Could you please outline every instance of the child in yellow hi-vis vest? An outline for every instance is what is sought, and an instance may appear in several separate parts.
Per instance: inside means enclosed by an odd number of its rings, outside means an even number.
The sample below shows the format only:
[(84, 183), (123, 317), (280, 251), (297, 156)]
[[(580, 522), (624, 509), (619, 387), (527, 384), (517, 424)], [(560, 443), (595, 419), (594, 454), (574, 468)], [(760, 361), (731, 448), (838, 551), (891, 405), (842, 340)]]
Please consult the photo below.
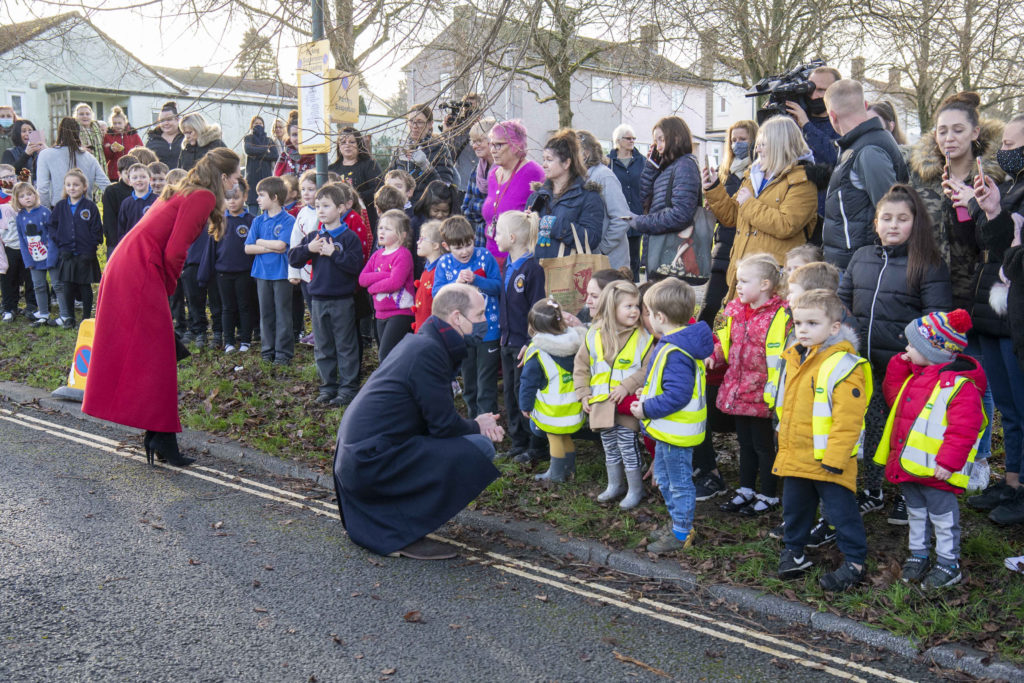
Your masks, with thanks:
[[(972, 324), (969, 314), (963, 308), (947, 313), (931, 313), (910, 322), (903, 331), (908, 342), (905, 353), (893, 357), (888, 364), (883, 390), (886, 402), (892, 406), (874, 460), (884, 466), (887, 480), (899, 484), (906, 502), (909, 526), (909, 545), (911, 554), (902, 567), (902, 578), (904, 582), (920, 581), (924, 588), (937, 588), (961, 582), (959, 508), (956, 497), (966, 489), (980, 440), (987, 423), (981, 400), (986, 384), (985, 374), (977, 360), (963, 353), (967, 343), (966, 335)], [(932, 532), (935, 537), (936, 563), (932, 564), (929, 551)]]
[(777, 574), (782, 579), (797, 578), (813, 565), (805, 553), (820, 501), (827, 519), (834, 525), (844, 561), (837, 569), (822, 576), (819, 583), (826, 591), (843, 591), (863, 581), (867, 549), (866, 536), (856, 497), (857, 458), (863, 433), (863, 421), (872, 389), (870, 364), (856, 353), (856, 336), (841, 323), (844, 308), (835, 292), (819, 289), (804, 292), (790, 301), (796, 341), (783, 352), (784, 361), (774, 406), (778, 418), (778, 452), (773, 465), (773, 474), (783, 478), (783, 548)]
[(526, 349), (519, 387), (518, 404), (524, 417), (530, 421), (531, 429), (539, 435), (547, 435), (551, 459), (548, 471), (533, 477), (537, 480), (559, 483), (567, 481), (575, 472), (575, 453), (572, 436), (587, 421), (581, 403), (575, 394), (572, 375), (575, 356), (583, 342), (585, 331), (583, 327), (569, 327), (563, 317), (560, 304), (551, 299), (542, 299), (533, 305), (527, 315), (528, 329), (532, 339)]
[(703, 359), (714, 351), (714, 338), (708, 325), (703, 322), (687, 326), (695, 310), (695, 295), (693, 289), (680, 279), (668, 278), (652, 286), (644, 296), (650, 328), (661, 337), (653, 353), (644, 388), (637, 394), (639, 400), (631, 405), (632, 415), (641, 420), (646, 434), (655, 441), (654, 473), (670, 516), (670, 527), (647, 547), (648, 552), (660, 554), (691, 547), (695, 534), (693, 527), (696, 492), (692, 468), (693, 448), (704, 441), (707, 418), (705, 391), (706, 381)]

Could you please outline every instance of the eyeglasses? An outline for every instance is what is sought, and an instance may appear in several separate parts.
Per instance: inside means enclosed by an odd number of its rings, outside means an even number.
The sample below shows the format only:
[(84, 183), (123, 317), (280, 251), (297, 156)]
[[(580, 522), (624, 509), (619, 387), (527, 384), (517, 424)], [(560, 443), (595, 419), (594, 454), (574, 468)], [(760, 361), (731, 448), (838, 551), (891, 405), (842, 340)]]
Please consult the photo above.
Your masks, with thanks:
[(489, 147), (493, 150), (501, 150), (509, 144), (506, 142), (490, 142)]
[(623, 136), (624, 137), (620, 138), (621, 140), (630, 141), (635, 141), (637, 137)]

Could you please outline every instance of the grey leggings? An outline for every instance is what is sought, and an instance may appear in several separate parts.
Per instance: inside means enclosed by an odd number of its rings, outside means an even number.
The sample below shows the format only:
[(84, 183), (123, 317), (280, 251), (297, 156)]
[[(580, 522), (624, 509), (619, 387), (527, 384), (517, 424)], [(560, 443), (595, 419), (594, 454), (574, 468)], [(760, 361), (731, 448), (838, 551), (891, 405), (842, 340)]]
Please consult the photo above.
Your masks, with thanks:
[(34, 269), (30, 270), (38, 311), (49, 315), (50, 307), (48, 295), (49, 287), (47, 279), (48, 272), (54, 289), (61, 317), (68, 319), (71, 315), (63, 296), (64, 284), (57, 275), (57, 268), (47, 270), (41, 269)]
[(635, 470), (641, 468), (640, 454), (637, 448), (636, 433), (624, 426), (617, 425), (611, 428), (602, 431), (600, 435), (605, 454), (606, 464), (611, 465), (624, 464), (626, 470)]

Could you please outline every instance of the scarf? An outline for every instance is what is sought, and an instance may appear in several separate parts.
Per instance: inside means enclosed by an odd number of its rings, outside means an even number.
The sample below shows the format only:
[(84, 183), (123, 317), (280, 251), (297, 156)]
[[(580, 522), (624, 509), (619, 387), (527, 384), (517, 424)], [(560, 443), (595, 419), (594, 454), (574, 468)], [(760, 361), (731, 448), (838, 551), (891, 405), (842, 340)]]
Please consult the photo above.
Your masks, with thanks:
[(476, 184), (478, 191), (485, 195), (487, 194), (488, 184), (488, 177), (490, 166), (485, 160), (480, 159), (477, 165), (476, 172)]

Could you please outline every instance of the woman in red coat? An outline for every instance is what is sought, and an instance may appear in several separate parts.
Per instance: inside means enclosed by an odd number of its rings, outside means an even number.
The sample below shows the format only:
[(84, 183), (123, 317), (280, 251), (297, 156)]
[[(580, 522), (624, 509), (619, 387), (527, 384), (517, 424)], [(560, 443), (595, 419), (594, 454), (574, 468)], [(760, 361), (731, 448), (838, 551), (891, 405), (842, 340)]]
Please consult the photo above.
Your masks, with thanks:
[(178, 185), (166, 187), (160, 199), (119, 244), (102, 277), (98, 293), (95, 334), (89, 376), (82, 409), (94, 417), (146, 430), (145, 446), (150, 463), (154, 452), (173, 465), (185, 466), (194, 461), (179, 455), (175, 433), (180, 432), (175, 341), (168, 300), (181, 274), (187, 250), (209, 221), (212, 238), (219, 239), (224, 225), (224, 192), (236, 187), (240, 175), (238, 155), (225, 147), (210, 151)]
[(117, 163), (119, 159), (135, 147), (143, 145), (141, 138), (136, 130), (130, 126), (123, 110), (116, 106), (112, 109), (109, 125), (104, 135), (103, 142), (103, 151), (106, 161), (107, 174), (111, 181), (116, 182), (119, 178)]

